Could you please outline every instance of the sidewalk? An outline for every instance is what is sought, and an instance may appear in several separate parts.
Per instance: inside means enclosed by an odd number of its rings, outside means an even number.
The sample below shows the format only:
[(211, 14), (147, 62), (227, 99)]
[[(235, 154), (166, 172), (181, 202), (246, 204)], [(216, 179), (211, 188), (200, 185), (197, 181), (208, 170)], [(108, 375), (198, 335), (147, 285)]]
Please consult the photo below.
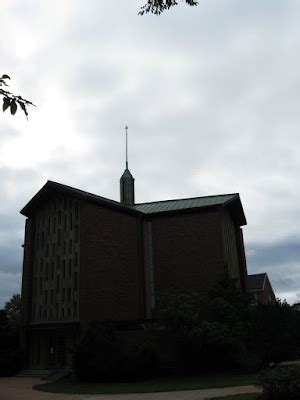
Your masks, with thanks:
[(220, 388), (196, 390), (148, 393), (120, 394), (100, 395), (82, 395), (62, 394), (42, 392), (33, 390), (31, 386), (41, 383), (41, 379), (31, 378), (21, 378), (14, 377), (10, 378), (0, 378), (0, 400), (83, 400), (202, 400), (220, 396), (245, 393), (254, 393), (260, 391), (255, 387), (253, 385), (227, 388)]

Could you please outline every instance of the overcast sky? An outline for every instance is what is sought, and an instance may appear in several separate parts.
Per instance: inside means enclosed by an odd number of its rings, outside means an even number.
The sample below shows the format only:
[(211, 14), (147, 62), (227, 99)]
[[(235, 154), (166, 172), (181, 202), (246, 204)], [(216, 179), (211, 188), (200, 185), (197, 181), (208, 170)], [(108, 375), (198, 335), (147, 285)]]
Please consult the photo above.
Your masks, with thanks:
[(0, 308), (13, 293), (20, 291), (24, 218), (18, 212), (48, 179), (69, 185), (119, 201), (119, 179), (124, 169), (124, 125), (129, 125), (129, 167), (136, 180), (136, 202), (239, 192), (248, 222), (244, 232), (249, 273), (267, 272), (277, 296), (292, 303), (300, 300), (300, 192), (299, 181), (300, 157), (300, 0), (201, 0), (199, 6), (190, 8), (182, 4), (159, 17), (149, 15), (142, 17), (136, 15), (144, 0), (42, 0), (2, 0), (0, 4), (0, 24), (2, 32), (0, 44), (1, 72), (12, 76), (11, 89), (36, 103), (39, 107), (30, 110), (29, 122), (20, 111), (14, 118), (7, 113), (0, 115)]

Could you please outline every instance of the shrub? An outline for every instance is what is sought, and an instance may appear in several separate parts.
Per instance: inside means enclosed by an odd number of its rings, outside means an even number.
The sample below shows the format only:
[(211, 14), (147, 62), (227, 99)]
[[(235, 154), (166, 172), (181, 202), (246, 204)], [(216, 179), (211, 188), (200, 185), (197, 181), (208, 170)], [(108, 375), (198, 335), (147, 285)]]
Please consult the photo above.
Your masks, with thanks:
[(262, 371), (259, 376), (258, 383), (263, 389), (263, 393), (266, 399), (271, 400), (285, 400), (300, 399), (300, 366), (280, 366), (276, 367)]
[(83, 380), (94, 381), (111, 381), (120, 375), (120, 369), (121, 361), (119, 345), (114, 327), (111, 322), (99, 322), (95, 321), (90, 324), (89, 328), (80, 343), (74, 351), (73, 362), (74, 371), (79, 378)]
[(100, 322), (94, 321), (90, 326), (82, 340), (75, 350), (73, 356), (73, 365), (75, 373), (80, 380), (90, 381), (105, 382), (131, 380), (150, 377), (157, 371), (157, 360), (154, 348), (150, 344), (140, 343), (135, 346), (128, 348), (118, 335), (114, 325), (110, 322)]
[(18, 349), (12, 350), (14, 349), (8, 349), (6, 350), (0, 350), (0, 376), (11, 376), (21, 368), (22, 364), (23, 357), (23, 353)]

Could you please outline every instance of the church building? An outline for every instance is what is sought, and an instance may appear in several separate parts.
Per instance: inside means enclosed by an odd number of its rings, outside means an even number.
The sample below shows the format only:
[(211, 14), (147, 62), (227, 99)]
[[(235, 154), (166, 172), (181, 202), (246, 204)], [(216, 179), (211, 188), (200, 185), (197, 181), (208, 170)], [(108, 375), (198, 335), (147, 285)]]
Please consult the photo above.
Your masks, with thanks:
[(115, 201), (49, 180), (21, 211), (26, 218), (22, 290), (22, 328), (27, 367), (31, 369), (58, 369), (71, 365), (71, 348), (80, 338), (91, 320), (110, 320), (128, 323), (135, 321), (150, 321), (154, 319), (158, 299), (170, 294), (198, 291), (206, 293), (222, 275), (227, 274), (242, 290), (246, 290), (247, 271), (242, 229), (246, 221), (239, 193), (142, 203), (135, 203), (134, 180), (126, 162), (126, 168), (120, 180), (120, 202)]

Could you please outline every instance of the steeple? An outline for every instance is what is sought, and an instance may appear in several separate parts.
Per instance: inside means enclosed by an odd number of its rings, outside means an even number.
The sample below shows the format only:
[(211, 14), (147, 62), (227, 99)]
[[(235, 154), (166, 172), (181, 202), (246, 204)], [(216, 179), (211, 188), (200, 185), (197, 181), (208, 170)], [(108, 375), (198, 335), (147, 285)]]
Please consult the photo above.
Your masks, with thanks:
[(124, 204), (131, 205), (133, 205), (135, 200), (134, 197), (134, 179), (128, 168), (128, 128), (129, 127), (125, 126), (126, 138), (126, 167), (124, 172), (120, 179), (120, 202)]

